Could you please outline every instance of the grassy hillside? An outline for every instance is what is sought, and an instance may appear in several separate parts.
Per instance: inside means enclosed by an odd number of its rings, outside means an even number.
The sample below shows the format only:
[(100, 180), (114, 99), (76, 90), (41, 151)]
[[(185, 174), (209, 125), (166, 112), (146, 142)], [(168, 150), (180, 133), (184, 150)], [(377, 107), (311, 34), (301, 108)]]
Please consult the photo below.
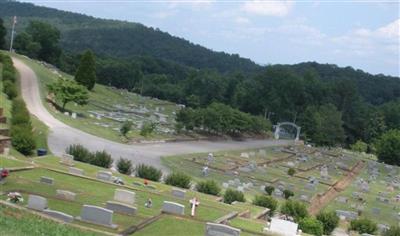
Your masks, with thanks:
[[(253, 213), (247, 220), (253, 223), (247, 226), (246, 232), (240, 235), (254, 235), (250, 232), (260, 233), (264, 222), (251, 218), (265, 209), (249, 204), (228, 205), (217, 201), (215, 196), (207, 195), (192, 191), (188, 191), (184, 199), (175, 198), (171, 193), (171, 187), (160, 183), (150, 182), (153, 189), (144, 186), (142, 179), (114, 173), (114, 175), (122, 178), (127, 185), (121, 186), (96, 180), (96, 172), (104, 169), (75, 161), (75, 167), (85, 170), (85, 178), (79, 176), (68, 174), (68, 167), (59, 163), (59, 158), (51, 156), (34, 158), (35, 168), (30, 170), (12, 172), (2, 187), (4, 194), (0, 196), (3, 201), (7, 192), (14, 191), (20, 191), (26, 201), (29, 193), (43, 196), (48, 199), (50, 209), (61, 211), (74, 216), (79, 216), (83, 204), (89, 204), (103, 206), (105, 202), (112, 199), (116, 187), (136, 192), (136, 205), (138, 209), (138, 214), (131, 216), (114, 213), (113, 221), (120, 226), (115, 230), (95, 225), (74, 221), (73, 225), (83, 226), (104, 231), (115, 233), (121, 232), (128, 228), (146, 221), (151, 218), (159, 215), (163, 201), (174, 201), (186, 206), (185, 216), (175, 216), (163, 215), (157, 220), (133, 235), (204, 235), (205, 223), (213, 221), (233, 211), (242, 212), (248, 210)], [(13, 167), (28, 166), (32, 164), (21, 159), (14, 159), (8, 157), (0, 156), (0, 166), (8, 168)], [(56, 197), (56, 189), (63, 189), (77, 193), (76, 200), (67, 202)], [(189, 217), (190, 211), (189, 199), (195, 196), (200, 200), (201, 206), (197, 209), (196, 217)], [(5, 220), (5, 232), (10, 231), (15, 221), (12, 216), (1, 215)], [(42, 227), (41, 223), (36, 226), (31, 225), (37, 219), (33, 219), (26, 223), (21, 221), (22, 229), (39, 227), (38, 233), (47, 227)], [(38, 182), (41, 176), (53, 177), (56, 182), (52, 185), (45, 185)], [(147, 208), (143, 205), (149, 197), (153, 200), (153, 208)], [(166, 229), (162, 226), (170, 224), (174, 220), (174, 224)], [(50, 223), (48, 227), (53, 227)], [(36, 233), (31, 235), (40, 235)]]
[(17, 31), (21, 31), (28, 23), (31, 19), (42, 20), (51, 23), (61, 30), (62, 34), (61, 42), (63, 49), (73, 52), (80, 52), (85, 49), (89, 48), (99, 54), (103, 54), (111, 56), (127, 58), (139, 55), (145, 55), (177, 62), (181, 64), (198, 68), (210, 68), (219, 70), (221, 72), (226, 72), (234, 70), (250, 71), (258, 69), (260, 67), (250, 60), (242, 58), (237, 55), (232, 55), (222, 52), (215, 52), (199, 45), (194, 44), (184, 39), (173, 36), (165, 32), (136, 23), (100, 19), (80, 14), (72, 13), (44, 7), (34, 6), (33, 4), (13, 2), (2, 0), (0, 2), (0, 15), (10, 28), (11, 17), (18, 15), (18, 26)]

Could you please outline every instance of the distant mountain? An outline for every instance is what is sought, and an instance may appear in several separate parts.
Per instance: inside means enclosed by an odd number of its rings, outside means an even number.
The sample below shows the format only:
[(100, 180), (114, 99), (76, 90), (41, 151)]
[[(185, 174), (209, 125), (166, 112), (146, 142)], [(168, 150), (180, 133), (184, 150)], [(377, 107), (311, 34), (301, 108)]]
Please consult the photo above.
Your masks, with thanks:
[(81, 14), (63, 11), (45, 7), (38, 6), (28, 3), (23, 3), (12, 1), (0, 0), (0, 14), (9, 28), (11, 23), (11, 19), (15, 14), (18, 18), (17, 30), (21, 31), (32, 19), (46, 21), (57, 27), (61, 32), (61, 46), (66, 51), (74, 53), (78, 53), (89, 48), (93, 50), (96, 54), (122, 58), (130, 58), (136, 56), (148, 56), (168, 60), (199, 69), (215, 69), (222, 73), (233, 71), (251, 72), (260, 69), (261, 67), (249, 59), (242, 58), (235, 54), (229, 54), (222, 52), (216, 52), (178, 37), (173, 36), (165, 32), (145, 26), (141, 24), (122, 21), (101, 19)]

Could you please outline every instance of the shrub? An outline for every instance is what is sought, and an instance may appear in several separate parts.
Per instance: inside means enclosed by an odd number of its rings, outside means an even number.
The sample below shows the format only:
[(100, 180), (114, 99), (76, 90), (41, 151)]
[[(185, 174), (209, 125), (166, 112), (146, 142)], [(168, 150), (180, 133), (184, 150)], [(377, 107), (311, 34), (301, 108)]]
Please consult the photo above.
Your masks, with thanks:
[(191, 183), (191, 177), (183, 173), (179, 172), (175, 172), (167, 176), (166, 180), (165, 178), (165, 183), (168, 185), (170, 185), (178, 187), (187, 189), (190, 188)]
[(306, 217), (299, 222), (299, 228), (305, 233), (313, 235), (320, 236), (323, 234), (323, 225), (321, 222), (314, 218), (308, 217)]
[(383, 236), (400, 236), (400, 227), (398, 226), (391, 226), (390, 229), (386, 230), (383, 234)]
[(125, 137), (127, 137), (128, 132), (131, 131), (132, 127), (132, 122), (130, 121), (125, 121), (121, 127), (120, 129), (120, 133)]
[(268, 195), (272, 195), (272, 194), (275, 189), (273, 186), (265, 186), (264, 191), (265, 189), (265, 193), (266, 191)]
[(295, 219), (296, 222), (298, 222), (302, 219), (308, 216), (308, 212), (306, 207), (303, 203), (296, 201), (291, 200), (287, 200), (282, 206), (281, 209), (281, 213), (291, 216)]
[(224, 198), (224, 203), (226, 203), (230, 204), (235, 201), (241, 202), (245, 202), (244, 194), (242, 192), (232, 189), (228, 189), (225, 191)]
[(145, 122), (142, 127), (140, 133), (140, 135), (145, 136), (145, 137), (149, 135), (154, 132), (154, 131), (156, 127), (156, 123), (152, 122)]
[(217, 183), (213, 180), (206, 180), (208, 181), (203, 181), (198, 183), (196, 186), (197, 191), (200, 192), (213, 195), (217, 195), (219, 194), (221, 190)]
[(287, 175), (293, 176), (296, 172), (297, 171), (293, 168), (289, 168), (287, 173), (289, 174)]
[(142, 178), (154, 181), (159, 181), (162, 175), (162, 174), (161, 170), (159, 170), (151, 166), (150, 166), (143, 164), (139, 164), (136, 168), (135, 172), (136, 176)]
[(269, 214), (271, 216), (272, 216), (276, 209), (278, 205), (277, 199), (276, 201), (273, 197), (266, 195), (256, 195), (253, 201), (253, 204), (259, 206), (264, 207), (270, 209)]
[(5, 82), (4, 80), (3, 86), (4, 86), (3, 88), (4, 92), (8, 97), (8, 98), (12, 100), (13, 99), (18, 95), (17, 90), (17, 89), (14, 83), (8, 80), (6, 80)]
[(92, 156), (92, 158), (90, 158), (90, 164), (96, 165), (97, 166), (106, 168), (110, 168), (113, 162), (111, 155), (104, 150), (102, 151), (96, 151)]
[(90, 162), (90, 160), (92, 157), (92, 155), (88, 149), (87, 149), (83, 146), (79, 144), (73, 144), (66, 148), (66, 152), (74, 157), (74, 160), (82, 162)]
[(3, 71), (2, 75), (3, 77), (3, 81), (9, 81), (14, 83), (16, 80), (16, 78), (15, 73), (14, 73), (10, 70), (6, 68)]
[(120, 158), (117, 162), (117, 168), (120, 173), (129, 175), (133, 172), (133, 168), (131, 160), (129, 160), (124, 158)]
[(291, 190), (287, 190), (287, 189), (283, 191), (283, 194), (285, 199), (289, 199), (290, 197), (294, 196), (294, 194)]
[(11, 131), (11, 141), (12, 145), (16, 150), (25, 155), (29, 155), (33, 153), (32, 152), (36, 147), (35, 141), (33, 135), (30, 125), (13, 125)]
[(30, 125), (31, 124), (29, 111), (27, 109), (25, 103), (22, 99), (18, 98), (17, 98), (13, 100), (12, 105), (11, 116), (12, 114), (11, 123), (13, 125), (20, 125), (18, 124), (26, 125)]
[(355, 219), (350, 222), (350, 229), (356, 231), (360, 234), (364, 234), (365, 233), (370, 234), (374, 234), (374, 233), (377, 229), (377, 224), (374, 222), (368, 219)]
[(322, 212), (318, 214), (316, 218), (323, 224), (323, 228), (324, 234), (329, 235), (337, 226), (339, 222), (339, 218), (334, 211), (330, 211), (332, 212)]

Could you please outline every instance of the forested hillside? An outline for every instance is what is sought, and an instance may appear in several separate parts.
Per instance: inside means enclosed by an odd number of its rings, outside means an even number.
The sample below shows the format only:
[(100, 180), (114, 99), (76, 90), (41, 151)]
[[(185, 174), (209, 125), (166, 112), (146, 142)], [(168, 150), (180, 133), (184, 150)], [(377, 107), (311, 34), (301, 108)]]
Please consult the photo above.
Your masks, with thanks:
[[(218, 117), (236, 116), (237, 112), (230, 112), (230, 108), (218, 109), (221, 103), (248, 113), (269, 119), (274, 123), (282, 121), (292, 121), (302, 126), (303, 138), (320, 145), (354, 144), (358, 139), (371, 144), (387, 130), (400, 128), (400, 78), (382, 75), (374, 75), (348, 67), (341, 68), (335, 65), (307, 62), (294, 65), (273, 65), (262, 67), (238, 56), (215, 52), (170, 35), (136, 23), (97, 19), (92, 17), (21, 3), (0, 1), (0, 14), (6, 22), (10, 23), (11, 16), (19, 15), (19, 27), (14, 49), (18, 52), (56, 65), (68, 73), (75, 74), (83, 50), (91, 48), (96, 55), (97, 83), (123, 88), (145, 95), (184, 104), (191, 108), (178, 116), (181, 128), (190, 129), (201, 129), (205, 127), (204, 118), (205, 111)], [(222, 117), (217, 124), (212, 124), (214, 130), (219, 130), (225, 121)], [(230, 134), (238, 129), (224, 128)], [(42, 37), (47, 34), (52, 37)]]
[(25, 3), (12, 2), (4, 0), (0, 0), (0, 16), (4, 18), (6, 25), (10, 27), (12, 15), (18, 16), (18, 25), (17, 30), (21, 31), (32, 19), (45, 21), (57, 27), (61, 32), (61, 44), (62, 48), (70, 52), (79, 53), (86, 49), (91, 49), (98, 54), (116, 57), (128, 58), (139, 55), (145, 55), (173, 61), (178, 63), (197, 68), (211, 68), (223, 72), (238, 70), (250, 72), (259, 68), (255, 63), (248, 59), (241, 58), (237, 55), (232, 55), (222, 52), (215, 52), (199, 45), (196, 45), (184, 39), (172, 36), (165, 32), (136, 23), (100, 19), (80, 14), (67, 12)]

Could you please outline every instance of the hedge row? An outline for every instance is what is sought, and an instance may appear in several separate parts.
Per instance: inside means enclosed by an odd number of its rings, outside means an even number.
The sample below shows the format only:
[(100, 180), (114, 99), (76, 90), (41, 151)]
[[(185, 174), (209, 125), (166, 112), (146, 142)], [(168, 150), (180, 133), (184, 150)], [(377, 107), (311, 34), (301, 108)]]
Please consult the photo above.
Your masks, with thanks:
[(68, 147), (67, 146), (66, 152), (74, 157), (74, 160), (87, 163), (101, 167), (108, 168), (110, 168), (113, 162), (113, 160), (110, 154), (105, 151), (101, 151), (91, 152), (83, 146), (79, 144), (75, 144)]
[(13, 65), (11, 58), (7, 55), (0, 53), (0, 62), (2, 65), (2, 74), (3, 90), (10, 100), (12, 100), (11, 121), (11, 127), (10, 132), (12, 145), (16, 150), (25, 155), (30, 155), (36, 147), (34, 138), (32, 128), (29, 112), (26, 107), (25, 102), (21, 98), (17, 98), (18, 94), (16, 83), (16, 71)]

